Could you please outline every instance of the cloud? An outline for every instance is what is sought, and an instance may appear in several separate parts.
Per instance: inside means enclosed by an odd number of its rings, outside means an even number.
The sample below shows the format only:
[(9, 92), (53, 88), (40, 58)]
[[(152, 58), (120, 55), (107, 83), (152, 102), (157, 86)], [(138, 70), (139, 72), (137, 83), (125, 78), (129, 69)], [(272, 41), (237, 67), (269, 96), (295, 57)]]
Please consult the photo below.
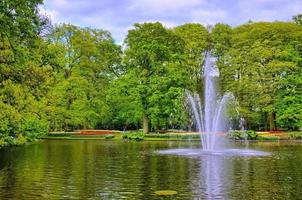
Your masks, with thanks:
[(55, 10), (46, 10), (45, 8), (41, 7), (40, 6), (40, 10), (39, 8), (41, 14), (46, 15), (52, 22), (56, 22), (58, 21), (58, 17), (59, 13)]
[(192, 8), (200, 6), (203, 4), (203, 0), (133, 0), (128, 8), (130, 12), (131, 11), (137, 12), (142, 12), (145, 14), (166, 14), (178, 12), (184, 10), (192, 9)]
[(70, 23), (81, 26), (105, 29), (111, 32), (117, 43), (121, 43), (128, 31), (134, 23), (141, 22), (151, 22), (160, 21), (168, 28), (190, 22), (197, 22), (203, 24), (214, 24), (218, 22), (227, 23), (234, 26), (247, 22), (248, 20), (259, 21), (291, 20), (292, 16), (298, 14), (302, 9), (302, 4), (301, 0), (209, 0), (122, 0), (103, 0), (99, 1), (89, 0), (45, 0), (45, 4), (41, 6), (41, 12), (47, 14), (54, 23)]
[(214, 24), (221, 21), (228, 16), (227, 15), (223, 10), (219, 9), (213, 10), (197, 9), (193, 11), (191, 15), (192, 15), (192, 20), (193, 22), (197, 22), (201, 23), (205, 25), (212, 24)]
[(237, 6), (237, 9), (240, 10), (240, 15), (241, 17), (236, 24), (236, 22), (233, 23), (237, 25), (241, 23), (247, 22), (248, 20), (257, 21), (288, 21), (292, 19), (292, 17), (302, 11), (302, 2), (299, 0), (290, 0), (292, 1), (284, 0), (256, 0), (252, 1), (240, 1)]

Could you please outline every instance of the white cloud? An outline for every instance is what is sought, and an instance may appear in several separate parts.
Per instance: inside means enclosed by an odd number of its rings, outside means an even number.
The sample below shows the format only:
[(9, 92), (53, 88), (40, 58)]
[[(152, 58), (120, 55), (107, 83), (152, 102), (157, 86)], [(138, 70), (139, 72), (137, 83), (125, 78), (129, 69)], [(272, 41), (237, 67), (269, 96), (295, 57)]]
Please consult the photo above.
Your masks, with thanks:
[(152, 22), (159, 21), (169, 28), (183, 24), (183, 23), (196, 22), (203, 24), (214, 24), (218, 22), (227, 23), (234, 26), (249, 21), (247, 20), (260, 21), (291, 20), (292, 16), (302, 12), (302, 4), (301, 0), (214, 0), (122, 0), (102, 0), (98, 1), (94, 0), (44, 0), (45, 5), (41, 6), (41, 12), (45, 12), (51, 19), (55, 23), (70, 23), (81, 26), (85, 26), (109, 30), (113, 35), (117, 42), (120, 43), (134, 23), (141, 22)]
[(249, 21), (247, 20), (258, 21), (266, 21), (287, 20), (291, 20), (292, 16), (297, 14), (302, 11), (302, 4), (301, 0), (290, 0), (292, 1), (284, 0), (255, 0), (253, 1), (241, 1), (238, 3), (238, 7), (239, 13), (240, 18), (236, 24), (240, 24), (241, 23)]
[(69, 4), (67, 0), (52, 0), (52, 4), (57, 7), (62, 7), (69, 6)]
[(149, 14), (157, 14), (167, 12), (176, 12), (182, 10), (199, 6), (203, 4), (203, 0), (132, 0), (129, 7), (127, 8), (131, 11), (142, 11)]
[(196, 22), (201, 23), (205, 25), (212, 24), (212, 25), (218, 22), (223, 21), (227, 16), (226, 12), (220, 9), (213, 10), (197, 9), (191, 13), (191, 18), (192, 22)]
[(45, 15), (54, 23), (58, 23), (59, 21), (58, 22), (59, 18), (59, 12), (55, 10), (49, 10), (51, 9), (46, 10), (44, 7), (40, 7), (39, 9), (41, 14)]

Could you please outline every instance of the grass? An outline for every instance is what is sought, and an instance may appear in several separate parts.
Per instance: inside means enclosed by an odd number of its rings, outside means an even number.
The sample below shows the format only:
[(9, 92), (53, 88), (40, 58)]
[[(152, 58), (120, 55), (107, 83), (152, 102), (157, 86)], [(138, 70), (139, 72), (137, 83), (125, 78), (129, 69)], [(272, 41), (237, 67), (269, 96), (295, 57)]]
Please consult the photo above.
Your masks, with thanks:
[(85, 135), (80, 134), (77, 132), (70, 132), (66, 133), (50, 133), (46, 136), (45, 136), (40, 139), (54, 139), (71, 140), (121, 140), (122, 138), (122, 134), (118, 133), (112, 134), (108, 134), (94, 135), (96, 134), (91, 135), (85, 134)]
[(200, 137), (199, 134), (193, 133), (179, 133), (159, 134), (157, 133), (143, 134), (140, 132), (136, 132), (132, 131), (134, 132), (118, 133), (113, 134), (91, 135), (82, 135), (78, 133), (73, 132), (65, 133), (50, 133), (46, 136), (45, 136), (41, 139), (52, 139), (73, 140), (121, 140), (126, 139), (128, 138), (124, 136), (127, 135), (129, 139), (129, 135), (135, 138), (137, 134), (138, 135), (142, 135), (143, 136), (143, 140), (148, 141), (173, 141), (192, 140), (200, 141)]
[[(41, 139), (51, 139), (74, 140), (103, 140), (116, 141), (127, 140), (131, 135), (135, 137), (138, 135), (142, 136), (143, 140), (148, 141), (199, 141), (201, 136), (197, 133), (155, 133), (143, 134), (139, 131), (134, 131), (130, 132), (120, 133), (122, 132), (112, 134), (90, 135), (82, 135), (78, 133), (73, 132), (63, 133), (51, 133)], [(302, 131), (297, 131), (295, 132), (269, 133), (270, 132), (259, 132), (258, 141), (268, 141), (291, 140), (302, 140)], [(124, 136), (127, 135), (127, 137)], [(136, 140), (139, 141), (141, 140)]]
[(302, 131), (297, 131), (293, 132), (288, 132), (287, 135), (292, 139), (302, 139)]

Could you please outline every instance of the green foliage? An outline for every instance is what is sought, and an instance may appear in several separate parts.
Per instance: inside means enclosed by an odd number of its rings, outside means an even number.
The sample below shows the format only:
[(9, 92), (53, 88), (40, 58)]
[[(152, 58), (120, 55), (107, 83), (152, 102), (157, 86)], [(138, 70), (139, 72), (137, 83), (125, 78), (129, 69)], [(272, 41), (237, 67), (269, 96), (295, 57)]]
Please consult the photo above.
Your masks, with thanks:
[[(302, 33), (302, 28), (292, 23), (280, 22), (269, 23), (265, 22), (259, 23), (250, 23), (239, 26), (233, 29), (224, 25), (218, 25), (213, 29), (212, 38), (215, 45), (213, 50), (218, 59), (217, 65), (220, 71), (222, 91), (230, 91), (234, 93), (240, 105), (240, 112), (247, 121), (248, 128), (268, 129), (275, 130), (277, 125), (284, 126), (286, 120), (295, 121), (289, 118), (293, 118), (297, 121), (289, 125), (292, 129), (294, 123), (298, 126), (299, 116), (292, 117), (284, 113), (293, 113), (289, 111), (284, 112), (284, 108), (279, 112), (279, 107), (286, 104), (283, 99), (286, 80), (290, 82), (289, 78), (293, 76), (299, 81), (301, 76), (301, 37), (297, 36)], [(299, 104), (298, 100), (292, 106)], [(276, 98), (279, 94), (282, 98)], [(298, 88), (301, 86), (293, 86)]]
[(299, 14), (295, 16), (294, 15), (293, 19), (296, 24), (300, 26), (302, 26), (302, 14)]
[(256, 139), (258, 140), (273, 141), (280, 140), (280, 137), (278, 136), (260, 136)]
[(186, 76), (189, 77), (188, 82), (188, 86), (191, 90), (196, 91), (200, 94), (202, 94), (203, 82), (201, 65), (204, 61), (204, 52), (210, 48), (210, 44), (208, 31), (203, 25), (196, 23), (186, 23), (186, 24), (179, 26), (174, 29), (175, 34), (177, 34), (180, 38), (184, 40), (185, 44), (184, 46), (183, 61), (186, 66), (187, 72)]
[(299, 132), (291, 132), (289, 135), (291, 139), (301, 140), (302, 138), (302, 132), (301, 131)]
[(231, 131), (228, 133), (228, 137), (231, 139), (238, 140), (244, 139), (243, 133), (244, 132), (240, 131), (234, 130), (236, 131)]
[(125, 140), (141, 141), (144, 140), (145, 134), (142, 132), (129, 132), (127, 133), (123, 133), (122, 139), (123, 138)]
[[(300, 75), (301, 73), (296, 73), (287, 76), (283, 78), (283, 83), (277, 96), (277, 100), (276, 104), (277, 108), (277, 121), (280, 126), (280, 127), (285, 128), (289, 130), (298, 130), (301, 126), (302, 128), (302, 79)], [(302, 69), (301, 67), (300, 72)]]
[(259, 136), (259, 135), (256, 131), (250, 130), (242, 131), (234, 130), (236, 131), (231, 131), (228, 133), (228, 137), (235, 140), (242, 140), (246, 139), (251, 140), (257, 140)]
[(146, 133), (145, 138), (177, 138), (178, 136), (179, 135), (165, 134), (155, 134), (149, 133), (151, 134), (147, 134)]
[(49, 130), (48, 123), (38, 119), (34, 117), (27, 117), (23, 119), (21, 123), (21, 130), (20, 130), (24, 135), (28, 141), (34, 141), (38, 138), (40, 138), (48, 133), (48, 128)]
[(172, 134), (167, 133), (163, 134), (147, 134), (146, 133), (145, 138), (158, 138), (175, 139), (187, 140), (194, 139), (200, 139), (200, 135), (198, 134)]
[(15, 136), (19, 133), (20, 127), (21, 116), (14, 107), (11, 106), (3, 103), (4, 102), (0, 102), (0, 136)]
[[(186, 128), (191, 123), (184, 104), (184, 91), (188, 89), (203, 94), (203, 80), (201, 66), (204, 61), (204, 51), (209, 50), (217, 59), (216, 63), (220, 72), (219, 89), (223, 92), (233, 92), (239, 104), (239, 112), (246, 120), (248, 129), (275, 129), (279, 127), (295, 131), (302, 127), (302, 44), (301, 15), (294, 16), (294, 22), (270, 22), (248, 23), (233, 28), (228, 25), (219, 23), (214, 26), (210, 34), (202, 24), (189, 23), (168, 30), (160, 22), (136, 24), (129, 32), (124, 42), (125, 49), (115, 43), (110, 33), (106, 30), (80, 27), (69, 24), (63, 24), (52, 27), (46, 17), (39, 14), (38, 7), (43, 0), (18, 1), (14, 0), (1, 0), (0, 6), (0, 146), (22, 144), (25, 140), (32, 141), (50, 131), (63, 131), (92, 128), (117, 129), (138, 129), (143, 126), (145, 132), (152, 131), (156, 132), (170, 128)], [(139, 140), (144, 138), (143, 133), (129, 135), (130, 139)], [(256, 139), (258, 135), (253, 132), (246, 132), (249, 139)], [(236, 131), (232, 137), (237, 138), (243, 137)], [(184, 135), (183, 138), (191, 138), (198, 137)], [(236, 115), (237, 111), (230, 111), (231, 115)], [(175, 137), (171, 135), (163, 137)]]
[[(144, 129), (148, 133), (149, 121), (151, 121), (152, 129), (157, 130), (171, 126), (176, 123), (179, 123), (180, 119), (184, 117), (182, 104), (178, 103), (183, 101), (183, 92), (186, 82), (186, 71), (184, 67), (180, 62), (183, 51), (184, 43), (182, 39), (171, 31), (167, 29), (158, 23), (153, 23), (135, 24), (133, 29), (129, 31), (125, 41), (126, 46), (125, 55), (126, 71), (114, 84), (112, 91), (112, 97), (110, 98), (118, 108), (122, 108), (122, 112), (117, 112), (118, 120), (124, 120), (128, 123), (138, 123), (138, 119), (145, 119)], [(132, 120), (127, 116), (131, 116)]]
[(106, 134), (105, 139), (112, 139), (116, 137), (113, 135), (107, 135)]
[(119, 75), (120, 71), (121, 50), (119, 46), (115, 44), (109, 32), (101, 30), (86, 28), (82, 28), (67, 24), (62, 25), (54, 28), (48, 38), (52, 46), (56, 46), (55, 51), (61, 59), (57, 58), (55, 72), (55, 82), (47, 95), (48, 107), (45, 108), (49, 114), (47, 117), (50, 122), (50, 126), (51, 130), (71, 130), (84, 128), (107, 127), (110, 120), (109, 108), (106, 97), (111, 79), (115, 78)]
[(257, 132), (252, 130), (247, 130), (247, 132), (246, 130), (244, 134), (248, 135), (247, 136), (247, 139), (250, 140), (256, 140), (258, 137), (259, 136)]

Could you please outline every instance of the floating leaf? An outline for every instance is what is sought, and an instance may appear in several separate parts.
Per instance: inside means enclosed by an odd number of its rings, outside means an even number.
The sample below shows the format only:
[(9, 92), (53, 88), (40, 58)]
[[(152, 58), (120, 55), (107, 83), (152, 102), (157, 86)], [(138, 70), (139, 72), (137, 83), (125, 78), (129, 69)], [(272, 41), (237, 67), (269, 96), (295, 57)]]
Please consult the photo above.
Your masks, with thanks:
[(159, 190), (154, 193), (157, 195), (163, 195), (161, 196), (173, 195), (177, 194), (177, 191), (169, 190)]

